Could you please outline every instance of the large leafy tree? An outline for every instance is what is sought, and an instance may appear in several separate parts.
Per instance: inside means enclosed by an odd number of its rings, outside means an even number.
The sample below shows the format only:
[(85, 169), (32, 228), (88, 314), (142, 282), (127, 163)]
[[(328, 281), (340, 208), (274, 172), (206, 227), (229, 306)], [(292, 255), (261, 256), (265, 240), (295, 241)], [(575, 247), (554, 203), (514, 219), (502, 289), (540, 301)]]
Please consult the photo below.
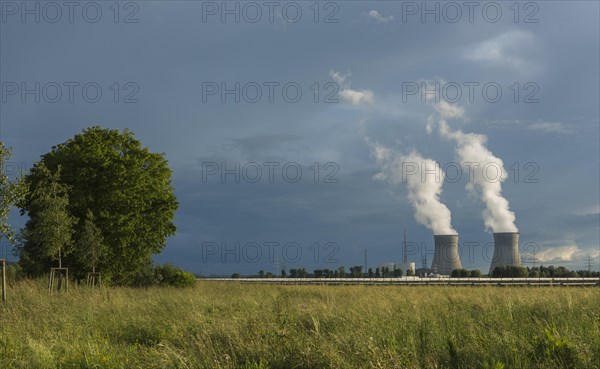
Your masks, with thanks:
[(0, 141), (0, 247), (2, 247), (3, 239), (5, 239), (14, 244), (16, 240), (16, 234), (15, 230), (8, 221), (8, 218), (11, 210), (23, 197), (25, 188), (19, 178), (15, 179), (10, 178), (7, 169), (11, 155), (11, 148), (5, 146), (3, 142)]
[[(52, 148), (50, 152), (42, 156), (40, 162), (52, 171), (61, 166), (60, 180), (68, 186), (69, 212), (78, 219), (85, 219), (89, 209), (94, 215), (94, 224), (99, 230), (106, 248), (105, 257), (99, 259), (97, 266), (102, 269), (104, 276), (118, 284), (131, 284), (135, 277), (151, 264), (151, 256), (164, 248), (167, 238), (175, 233), (175, 227), (172, 221), (178, 205), (171, 183), (171, 172), (164, 154), (152, 153), (135, 138), (132, 132), (90, 127), (67, 141)], [(21, 258), (32, 262), (23, 267), (32, 273), (36, 270), (34, 266), (47, 262), (46, 256), (39, 252), (39, 245), (28, 240), (21, 248)], [(81, 261), (81, 250), (76, 246), (73, 254), (68, 256), (70, 268), (77, 274), (83, 276), (88, 269)], [(31, 194), (25, 198), (21, 207), (34, 221), (39, 215), (34, 205), (35, 196)], [(37, 171), (33, 170), (25, 179), (30, 188), (34, 188), (41, 179)], [(86, 223), (80, 221), (75, 226), (75, 239), (79, 241)]]

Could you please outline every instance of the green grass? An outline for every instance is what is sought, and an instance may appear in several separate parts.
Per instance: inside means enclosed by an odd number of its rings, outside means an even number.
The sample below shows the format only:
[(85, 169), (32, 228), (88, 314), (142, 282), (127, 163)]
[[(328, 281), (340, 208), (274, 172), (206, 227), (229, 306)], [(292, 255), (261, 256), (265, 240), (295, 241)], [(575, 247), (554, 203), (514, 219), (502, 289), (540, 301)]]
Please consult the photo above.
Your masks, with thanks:
[(0, 307), (0, 368), (353, 368), (598, 368), (600, 361), (600, 290), (596, 288), (544, 288), (365, 286), (278, 286), (215, 282), (201, 282), (189, 289), (161, 288), (140, 289), (118, 288), (95, 289), (74, 288), (67, 294), (49, 296), (43, 281), (22, 281), (9, 288), (8, 302)]

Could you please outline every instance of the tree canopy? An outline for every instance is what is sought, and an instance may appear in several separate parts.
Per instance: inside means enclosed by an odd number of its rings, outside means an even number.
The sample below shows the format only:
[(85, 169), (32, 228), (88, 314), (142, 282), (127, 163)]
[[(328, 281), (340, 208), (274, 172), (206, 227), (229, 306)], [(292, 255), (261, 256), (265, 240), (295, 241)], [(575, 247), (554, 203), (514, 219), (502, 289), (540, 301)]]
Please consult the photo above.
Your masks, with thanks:
[[(164, 154), (151, 152), (128, 130), (121, 131), (92, 126), (63, 143), (55, 146), (37, 162), (24, 180), (29, 191), (20, 205), (23, 213), (27, 213), (30, 219), (25, 228), (24, 242), (19, 250), (23, 268), (30, 274), (40, 274), (48, 264), (45, 242), (27, 236), (43, 214), (36, 205), (42, 201), (33, 189), (37, 189), (43, 178), (40, 168), (45, 167), (54, 174), (60, 166), (60, 183), (65, 186), (68, 199), (67, 209), (72, 216), (80, 220), (73, 226), (76, 243), (72, 254), (68, 255), (65, 260), (75, 275), (88, 273), (90, 264), (84, 254), (99, 245), (76, 245), (82, 240), (99, 239), (106, 249), (94, 249), (102, 252), (104, 257), (98, 258), (96, 267), (111, 281), (118, 284), (130, 284), (138, 274), (151, 265), (151, 256), (161, 251), (165, 246), (167, 237), (174, 235), (176, 228), (172, 221), (178, 205), (171, 182), (171, 172)], [(83, 219), (92, 217), (93, 227)]]

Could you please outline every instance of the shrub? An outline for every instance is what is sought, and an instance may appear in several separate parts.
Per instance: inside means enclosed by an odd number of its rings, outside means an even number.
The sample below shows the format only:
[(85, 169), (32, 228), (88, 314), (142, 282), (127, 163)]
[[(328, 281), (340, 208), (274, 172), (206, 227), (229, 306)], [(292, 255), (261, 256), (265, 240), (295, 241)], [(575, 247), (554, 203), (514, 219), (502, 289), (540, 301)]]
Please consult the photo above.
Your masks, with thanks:
[(18, 281), (25, 278), (25, 275), (21, 267), (17, 264), (10, 264), (6, 265), (6, 274), (7, 284), (11, 285), (12, 286), (14, 282)]
[(553, 364), (554, 367), (561, 368), (576, 368), (581, 367), (582, 360), (573, 344), (565, 338), (559, 338), (556, 331), (553, 327), (551, 330), (546, 330), (545, 334), (536, 341), (534, 356), (540, 364)]
[(189, 287), (194, 285), (196, 280), (194, 274), (184, 271), (180, 268), (170, 264), (165, 264), (161, 266), (160, 265), (154, 266), (154, 273), (155, 277), (160, 285), (165, 285), (179, 287)]
[(194, 285), (196, 278), (194, 274), (189, 272), (184, 271), (180, 268), (171, 264), (164, 264), (146, 268), (138, 273), (132, 285), (136, 287), (147, 287), (155, 285), (162, 286), (189, 287)]

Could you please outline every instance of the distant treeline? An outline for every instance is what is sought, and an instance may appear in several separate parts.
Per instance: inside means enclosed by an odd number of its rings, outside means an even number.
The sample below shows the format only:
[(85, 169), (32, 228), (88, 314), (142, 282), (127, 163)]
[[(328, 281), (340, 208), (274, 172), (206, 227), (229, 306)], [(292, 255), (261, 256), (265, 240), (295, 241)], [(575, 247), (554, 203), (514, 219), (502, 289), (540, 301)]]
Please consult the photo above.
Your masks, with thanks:
[(555, 267), (551, 265), (547, 267), (542, 266), (536, 267), (522, 267), (512, 266), (496, 267), (493, 271), (491, 276), (499, 278), (513, 277), (514, 278), (523, 278), (527, 277), (534, 278), (564, 278), (587, 277), (600, 277), (600, 272), (596, 271), (583, 270), (573, 271), (569, 271), (566, 267), (562, 266)]
[[(481, 277), (506, 278), (557, 278), (596, 277), (600, 277), (600, 272), (585, 270), (571, 271), (563, 266), (551, 266), (528, 267), (510, 266), (496, 267), (491, 275), (483, 275), (480, 270), (457, 269), (451, 272), (450, 278), (477, 278)], [(350, 267), (348, 273), (343, 265), (336, 269), (316, 269), (311, 273), (304, 268), (291, 269), (288, 271), (282, 269), (279, 275), (261, 270), (255, 275), (247, 276), (258, 278), (389, 278), (416, 275), (409, 269), (405, 271), (399, 269), (395, 269), (391, 270), (387, 267), (371, 269), (370, 267), (365, 274), (362, 266), (356, 266)], [(240, 273), (233, 273), (230, 278), (242, 278)]]

